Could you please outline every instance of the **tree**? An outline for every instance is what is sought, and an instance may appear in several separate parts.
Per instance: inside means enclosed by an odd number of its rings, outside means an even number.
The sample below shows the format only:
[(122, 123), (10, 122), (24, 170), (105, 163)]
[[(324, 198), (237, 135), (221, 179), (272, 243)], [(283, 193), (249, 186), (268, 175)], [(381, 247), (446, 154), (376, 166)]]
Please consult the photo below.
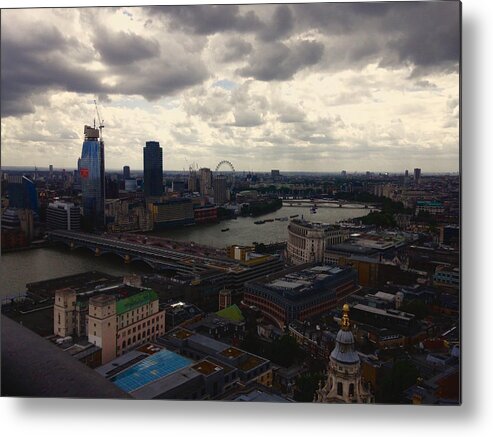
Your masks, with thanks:
[(304, 358), (305, 354), (300, 348), (298, 344), (294, 338), (288, 335), (285, 335), (275, 340), (272, 344), (270, 359), (275, 363), (280, 365), (284, 367), (289, 367), (295, 363), (300, 361)]
[(416, 383), (417, 379), (420, 375), (418, 370), (410, 360), (399, 360), (394, 365), (391, 372), (387, 376), (383, 378), (376, 395), (376, 401), (379, 403), (400, 403), (404, 391)]
[(414, 314), (418, 320), (425, 318), (429, 313), (429, 308), (425, 303), (417, 299), (415, 299), (410, 301), (403, 304), (400, 308), (400, 310)]
[(294, 399), (298, 402), (312, 402), (314, 398), (315, 393), (319, 386), (319, 382), (323, 380), (324, 377), (322, 373), (314, 373), (300, 376), (297, 380), (296, 385), (296, 389), (294, 393)]

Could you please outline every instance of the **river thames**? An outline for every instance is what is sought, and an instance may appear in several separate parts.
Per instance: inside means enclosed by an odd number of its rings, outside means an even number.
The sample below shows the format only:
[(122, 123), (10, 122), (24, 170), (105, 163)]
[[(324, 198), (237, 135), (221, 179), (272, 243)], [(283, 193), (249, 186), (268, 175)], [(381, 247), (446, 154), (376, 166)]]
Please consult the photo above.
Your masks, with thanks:
[[(146, 271), (144, 266), (128, 265), (123, 263), (119, 257), (113, 256), (96, 257), (87, 251), (72, 251), (61, 248), (49, 247), (3, 254), (0, 259), (0, 296), (16, 294), (25, 290), (24, 284), (93, 270), (99, 270), (110, 274), (121, 275), (132, 273), (142, 273)], [(255, 221), (285, 217), (297, 214), (311, 221), (316, 221), (333, 224), (339, 221), (362, 216), (368, 214), (370, 209), (330, 208), (319, 207), (316, 214), (311, 214), (308, 207), (283, 207), (275, 212), (257, 217), (239, 217), (235, 220), (227, 220), (214, 224), (188, 227), (153, 233), (153, 235), (184, 241), (190, 241), (219, 248), (234, 244), (249, 245), (254, 242), (271, 243), (287, 241), (287, 229), (288, 221), (274, 221), (259, 225), (254, 224)], [(228, 227), (229, 231), (221, 232)]]

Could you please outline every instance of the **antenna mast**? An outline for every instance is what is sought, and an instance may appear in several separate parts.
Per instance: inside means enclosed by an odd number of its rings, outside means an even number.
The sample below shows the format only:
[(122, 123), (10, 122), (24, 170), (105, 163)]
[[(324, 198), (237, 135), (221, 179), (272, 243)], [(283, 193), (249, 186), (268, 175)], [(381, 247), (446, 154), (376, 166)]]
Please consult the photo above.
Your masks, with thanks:
[(103, 136), (104, 120), (101, 120), (96, 100), (94, 100), (95, 107), (97, 116), (98, 118), (100, 133), (100, 140), (103, 141)]

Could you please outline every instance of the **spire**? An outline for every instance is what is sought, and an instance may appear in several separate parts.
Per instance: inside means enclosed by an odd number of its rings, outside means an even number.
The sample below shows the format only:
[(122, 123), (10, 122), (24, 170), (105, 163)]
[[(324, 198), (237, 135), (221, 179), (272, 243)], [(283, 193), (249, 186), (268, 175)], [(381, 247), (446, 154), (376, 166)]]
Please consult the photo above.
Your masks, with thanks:
[(341, 329), (345, 331), (347, 331), (350, 329), (351, 323), (350, 325), (349, 312), (349, 306), (348, 304), (344, 304), (342, 310), (343, 310), (343, 314), (341, 322)]

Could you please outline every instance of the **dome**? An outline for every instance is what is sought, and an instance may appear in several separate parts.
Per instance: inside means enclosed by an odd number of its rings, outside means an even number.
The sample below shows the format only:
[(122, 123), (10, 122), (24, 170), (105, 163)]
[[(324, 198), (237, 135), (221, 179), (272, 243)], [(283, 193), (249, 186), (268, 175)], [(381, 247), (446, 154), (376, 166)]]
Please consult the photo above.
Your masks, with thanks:
[(336, 337), (336, 344), (330, 356), (333, 359), (340, 363), (345, 364), (354, 364), (359, 363), (360, 359), (358, 354), (355, 350), (354, 345), (354, 338), (352, 332), (341, 329), (338, 333)]

